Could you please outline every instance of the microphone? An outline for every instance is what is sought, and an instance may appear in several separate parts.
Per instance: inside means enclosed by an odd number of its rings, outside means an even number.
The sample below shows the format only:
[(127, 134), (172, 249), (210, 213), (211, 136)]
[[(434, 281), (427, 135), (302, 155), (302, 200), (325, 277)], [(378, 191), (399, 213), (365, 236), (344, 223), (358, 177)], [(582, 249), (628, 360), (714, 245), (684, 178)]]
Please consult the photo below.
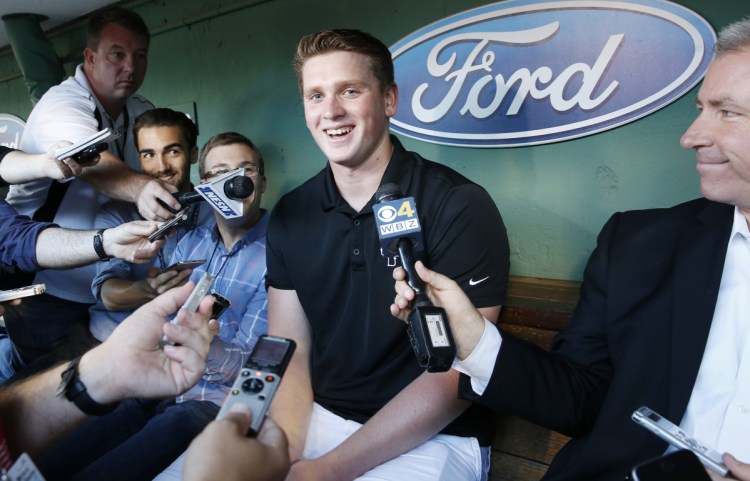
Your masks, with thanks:
[[(253, 194), (254, 186), (252, 179), (243, 175), (237, 175), (227, 180), (223, 186), (223, 190), (228, 198), (238, 200), (244, 199)], [(195, 191), (184, 193), (177, 192), (172, 194), (176, 199), (183, 206), (203, 201), (205, 200), (203, 196)]]
[(427, 295), (424, 283), (417, 273), (415, 267), (415, 249), (423, 250), (421, 228), (414, 199), (410, 197), (404, 198), (396, 185), (390, 183), (379, 187), (374, 196), (376, 202), (373, 206), (380, 241), (384, 256), (397, 251), (406, 274), (407, 284), (416, 292), (412, 310), (408, 318), (407, 332), (413, 349), (421, 366), (429, 372), (444, 372), (449, 370), (456, 355), (456, 348), (445, 310), (432, 304)]
[[(149, 242), (153, 242), (160, 239), (173, 230), (184, 224), (190, 217), (189, 211), (190, 207), (184, 207), (206, 200), (206, 198), (195, 190), (187, 193), (174, 193), (172, 194), (182, 206), (182, 210), (175, 212), (175, 216), (164, 224), (148, 237)], [(243, 175), (235, 175), (225, 181), (223, 185), (224, 194), (230, 199), (237, 200), (241, 200), (250, 196), (254, 190), (254, 185), (251, 179)], [(217, 200), (212, 200), (212, 206), (216, 209)], [(225, 208), (229, 207), (224, 203), (219, 201), (220, 205)], [(159, 201), (166, 208), (173, 210), (162, 202)], [(213, 188), (210, 185), (209, 190)]]

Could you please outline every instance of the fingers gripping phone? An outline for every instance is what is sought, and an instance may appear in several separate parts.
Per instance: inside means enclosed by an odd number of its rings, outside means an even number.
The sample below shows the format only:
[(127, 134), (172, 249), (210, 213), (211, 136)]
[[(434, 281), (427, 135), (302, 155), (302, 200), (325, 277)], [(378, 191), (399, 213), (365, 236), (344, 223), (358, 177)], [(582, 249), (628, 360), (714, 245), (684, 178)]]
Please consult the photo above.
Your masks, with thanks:
[(692, 451), (699, 459), (703, 465), (725, 477), (728, 472), (728, 468), (724, 465), (721, 454), (714, 450), (701, 444), (690, 436), (684, 431), (667, 419), (645, 406), (638, 408), (632, 415), (631, 419), (638, 424), (647, 429), (675, 447)]
[(712, 481), (698, 458), (692, 451), (686, 450), (679, 450), (665, 456), (639, 464), (632, 471), (630, 477), (631, 481)]
[(225, 417), (235, 403), (242, 403), (248, 406), (252, 414), (252, 418), (248, 433), (254, 435), (258, 432), (264, 420), (268, 409), (281, 381), (283, 375), (295, 349), (296, 345), (293, 340), (273, 336), (261, 335), (246, 363), (237, 377), (216, 419), (221, 419)]

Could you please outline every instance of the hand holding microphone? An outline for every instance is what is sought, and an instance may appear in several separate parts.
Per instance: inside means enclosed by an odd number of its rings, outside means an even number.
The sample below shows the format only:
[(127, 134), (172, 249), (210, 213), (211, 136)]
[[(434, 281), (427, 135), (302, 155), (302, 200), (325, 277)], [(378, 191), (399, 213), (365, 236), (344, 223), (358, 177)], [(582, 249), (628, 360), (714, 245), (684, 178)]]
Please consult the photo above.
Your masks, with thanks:
[[(197, 187), (201, 192), (196, 190), (185, 193), (177, 192), (172, 194), (184, 208), (176, 213), (174, 217), (165, 223), (149, 237), (149, 241), (153, 242), (163, 237), (173, 230), (181, 226), (190, 219), (189, 206), (196, 203), (209, 200), (213, 208), (220, 212), (223, 216), (227, 217), (227, 212), (232, 212), (236, 217), (238, 213), (227, 204), (232, 201), (237, 201), (241, 204), (242, 200), (252, 195), (254, 191), (254, 184), (252, 180), (244, 175), (244, 169), (238, 169), (208, 184), (204, 184)], [(222, 195), (226, 198), (226, 202), (222, 199)]]
[(410, 341), (421, 366), (426, 367), (428, 372), (444, 372), (449, 370), (456, 355), (456, 348), (445, 310), (432, 304), (426, 294), (424, 283), (417, 273), (415, 267), (414, 248), (422, 249), (421, 227), (413, 198), (404, 198), (395, 184), (385, 184), (378, 189), (375, 195), (376, 203), (373, 208), (384, 257), (397, 251), (406, 274), (406, 281), (415, 293), (412, 309), (408, 317), (408, 326), (407, 331)]

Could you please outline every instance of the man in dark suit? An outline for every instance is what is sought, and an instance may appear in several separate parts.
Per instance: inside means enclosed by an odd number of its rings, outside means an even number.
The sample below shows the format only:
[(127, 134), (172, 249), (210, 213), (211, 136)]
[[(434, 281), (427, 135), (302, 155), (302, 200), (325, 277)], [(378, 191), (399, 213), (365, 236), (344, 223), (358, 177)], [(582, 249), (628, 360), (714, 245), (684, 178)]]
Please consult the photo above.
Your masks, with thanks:
[[(507, 411), (573, 437), (554, 459), (544, 480), (622, 480), (635, 464), (666, 453), (667, 444), (629, 419), (634, 410), (645, 405), (677, 424), (703, 444), (725, 453), (724, 460), (735, 479), (750, 480), (750, 376), (750, 301), (750, 140), (750, 18), (727, 27), (720, 33), (715, 55), (697, 98), (698, 117), (680, 140), (683, 146), (695, 150), (703, 197), (672, 208), (616, 213), (604, 227), (585, 270), (580, 299), (569, 328), (556, 337), (550, 353), (499, 331), (486, 322), (452, 281), (418, 264), (418, 273), (428, 285), (431, 297), (446, 308), (458, 348), (456, 369), (462, 372), (459, 395), (496, 409)], [(402, 269), (395, 273), (397, 296), (391, 312), (404, 319), (414, 294), (405, 282)]]

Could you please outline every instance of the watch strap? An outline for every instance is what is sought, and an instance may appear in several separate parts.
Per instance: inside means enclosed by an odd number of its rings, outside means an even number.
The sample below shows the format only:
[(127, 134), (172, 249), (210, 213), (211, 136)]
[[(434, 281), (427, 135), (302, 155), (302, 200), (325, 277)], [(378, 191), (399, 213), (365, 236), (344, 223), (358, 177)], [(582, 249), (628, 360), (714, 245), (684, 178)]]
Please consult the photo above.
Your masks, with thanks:
[(103, 240), (103, 232), (107, 229), (99, 229), (96, 233), (93, 238), (93, 243), (94, 249), (99, 258), (103, 261), (107, 261), (111, 260), (114, 256), (107, 255), (104, 249)]
[(77, 408), (87, 415), (95, 416), (99, 416), (107, 414), (115, 410), (120, 402), (109, 404), (100, 404), (91, 398), (84, 383), (80, 380), (78, 366), (82, 356), (79, 356), (70, 362), (65, 370), (61, 373), (61, 381), (58, 389), (57, 396), (63, 396), (75, 404)]

